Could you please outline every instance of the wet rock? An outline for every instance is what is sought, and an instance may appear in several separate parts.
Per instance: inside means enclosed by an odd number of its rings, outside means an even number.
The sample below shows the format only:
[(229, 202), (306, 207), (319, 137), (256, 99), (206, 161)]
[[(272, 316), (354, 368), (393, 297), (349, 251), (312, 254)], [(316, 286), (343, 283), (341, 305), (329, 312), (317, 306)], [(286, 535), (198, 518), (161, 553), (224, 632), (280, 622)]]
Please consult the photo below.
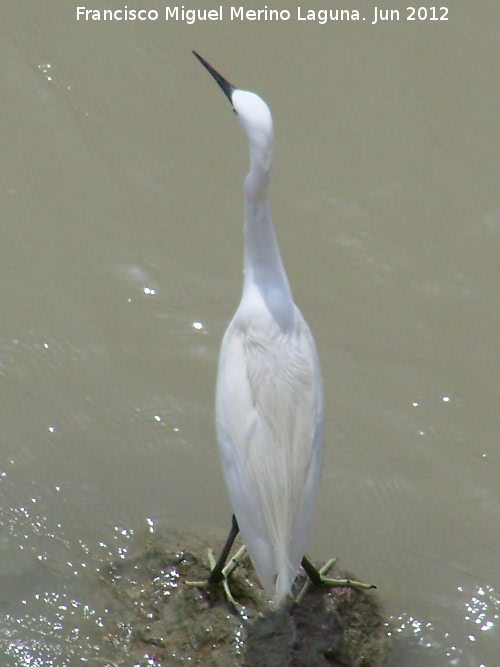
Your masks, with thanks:
[[(238, 603), (238, 609), (227, 602), (221, 585), (209, 591), (186, 587), (185, 580), (205, 580), (209, 574), (206, 556), (209, 543), (177, 532), (162, 536), (149, 536), (136, 544), (125, 559), (113, 563), (101, 572), (102, 579), (111, 590), (122, 612), (106, 640), (120, 648), (119, 654), (128, 656), (116, 665), (161, 667), (180, 664), (201, 665), (208, 667), (323, 667), (382, 667), (386, 662), (388, 651), (387, 631), (377, 598), (373, 591), (344, 588), (313, 588), (300, 605), (277, 611), (273, 609), (259, 585), (248, 556), (240, 563), (231, 576), (231, 590)], [(330, 576), (345, 578), (347, 574), (334, 567)], [(305, 580), (299, 574), (295, 587), (298, 593)], [(220, 546), (216, 540), (213, 544), (216, 552)]]

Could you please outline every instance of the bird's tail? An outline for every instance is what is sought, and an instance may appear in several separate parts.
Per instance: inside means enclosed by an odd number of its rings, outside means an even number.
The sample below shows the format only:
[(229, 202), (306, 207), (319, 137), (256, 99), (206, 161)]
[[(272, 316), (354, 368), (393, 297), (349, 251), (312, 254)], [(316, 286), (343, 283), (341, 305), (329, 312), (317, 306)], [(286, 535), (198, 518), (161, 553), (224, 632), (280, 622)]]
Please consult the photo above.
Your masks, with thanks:
[(291, 595), (291, 589), (296, 575), (297, 569), (289, 560), (287, 548), (281, 542), (278, 553), (276, 553), (276, 559), (277, 575), (275, 585), (275, 602), (277, 606), (281, 606)]

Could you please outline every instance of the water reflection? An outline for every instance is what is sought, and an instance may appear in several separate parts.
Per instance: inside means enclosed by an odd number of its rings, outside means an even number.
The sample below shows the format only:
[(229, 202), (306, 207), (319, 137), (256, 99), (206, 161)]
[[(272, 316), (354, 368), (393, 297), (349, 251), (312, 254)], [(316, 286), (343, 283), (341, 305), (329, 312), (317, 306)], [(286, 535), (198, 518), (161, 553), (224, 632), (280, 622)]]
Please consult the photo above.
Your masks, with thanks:
[[(416, 618), (407, 613), (391, 618), (389, 625), (391, 635), (395, 636), (395, 666), (406, 667), (410, 664), (414, 667), (440, 665), (467, 665), (481, 667), (487, 667), (494, 664), (485, 659), (478, 662), (478, 656), (485, 656), (490, 654), (495, 641), (494, 630), (498, 631), (500, 612), (500, 601), (492, 586), (477, 586), (471, 591), (460, 585), (457, 589), (458, 595), (454, 595), (456, 605), (449, 608), (449, 616), (454, 618), (455, 623), (447, 623), (442, 619), (430, 617), (426, 619)], [(408, 663), (408, 650), (412, 655), (412, 662)]]
[[(1, 576), (2, 600), (0, 651), (3, 666), (38, 667), (90, 664), (118, 664), (126, 654), (127, 643), (126, 616), (123, 609), (102, 582), (99, 571), (117, 557), (125, 557), (133, 531), (116, 527), (110, 545), (102, 541), (95, 552), (82, 542), (73, 547), (64, 539), (62, 528), (58, 525), (58, 534), (48, 534), (41, 527), (44, 522), (38, 519), (30, 525), (28, 511), (14, 512), (8, 520), (1, 519), (2, 535), (8, 529), (11, 544), (17, 542), (20, 550), (29, 554), (20, 573)], [(117, 642), (117, 625), (123, 626), (123, 643)]]
[(203, 98), (210, 85), (195, 69), (189, 49), (203, 45), (234, 79), (262, 93), (273, 107), (278, 135), (273, 201), (277, 232), (297, 299), (317, 337), (328, 387), (328, 445), (312, 552), (331, 555), (375, 581), (386, 604), (398, 667), (497, 666), (499, 617), (498, 563), (500, 515), (498, 429), (498, 238), (500, 227), (498, 188), (498, 97), (496, 0), (480, 3), (456, 1), (447, 31), (431, 26), (358, 32), (355, 25), (331, 31), (294, 26), (248, 26), (175, 27), (77, 25), (62, 2), (0, 2), (1, 78), (7, 103), (0, 108), (0, 143), (7, 167), (2, 174), (0, 383), (0, 582), (1, 586), (0, 663), (15, 667), (117, 662), (122, 648), (101, 643), (121, 613), (100, 587), (99, 568), (127, 553), (131, 533), (146, 523), (225, 531), (229, 510), (214, 443), (213, 414), (214, 377), (221, 335), (240, 295), (241, 239), (241, 181), (248, 158), (238, 128)]

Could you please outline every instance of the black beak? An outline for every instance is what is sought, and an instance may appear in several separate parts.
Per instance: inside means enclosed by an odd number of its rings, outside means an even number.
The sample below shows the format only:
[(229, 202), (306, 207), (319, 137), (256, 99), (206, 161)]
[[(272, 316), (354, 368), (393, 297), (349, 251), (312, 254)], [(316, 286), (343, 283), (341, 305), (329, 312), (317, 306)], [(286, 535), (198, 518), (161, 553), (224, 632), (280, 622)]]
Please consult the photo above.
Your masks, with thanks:
[(219, 85), (224, 93), (227, 97), (232, 104), (232, 94), (236, 88), (220, 75), (204, 58), (200, 56), (197, 52), (193, 51), (193, 53), (197, 58), (213, 77)]

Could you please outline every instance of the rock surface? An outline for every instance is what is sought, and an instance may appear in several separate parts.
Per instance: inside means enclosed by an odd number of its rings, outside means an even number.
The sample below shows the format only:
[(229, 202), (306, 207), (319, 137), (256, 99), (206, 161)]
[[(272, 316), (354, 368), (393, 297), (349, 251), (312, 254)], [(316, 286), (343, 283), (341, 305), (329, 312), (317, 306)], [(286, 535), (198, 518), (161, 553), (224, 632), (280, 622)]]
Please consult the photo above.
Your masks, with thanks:
[[(117, 619), (115, 632), (107, 637), (108, 641), (120, 648), (120, 654), (128, 656), (127, 665), (164, 667), (185, 664), (209, 667), (382, 667), (386, 662), (388, 651), (387, 629), (375, 592), (344, 588), (315, 588), (310, 591), (300, 605), (281, 611), (274, 611), (259, 585), (248, 557), (239, 564), (231, 576), (231, 591), (238, 604), (237, 609), (226, 600), (221, 586), (209, 591), (186, 587), (185, 580), (205, 580), (209, 574), (206, 555), (209, 543), (177, 532), (162, 536), (151, 536), (136, 545), (126, 558), (110, 565), (101, 575), (123, 610), (123, 619)], [(329, 576), (346, 578), (346, 573), (334, 568)], [(295, 586), (298, 593), (305, 580), (299, 574)], [(216, 553), (220, 545), (213, 543)]]

